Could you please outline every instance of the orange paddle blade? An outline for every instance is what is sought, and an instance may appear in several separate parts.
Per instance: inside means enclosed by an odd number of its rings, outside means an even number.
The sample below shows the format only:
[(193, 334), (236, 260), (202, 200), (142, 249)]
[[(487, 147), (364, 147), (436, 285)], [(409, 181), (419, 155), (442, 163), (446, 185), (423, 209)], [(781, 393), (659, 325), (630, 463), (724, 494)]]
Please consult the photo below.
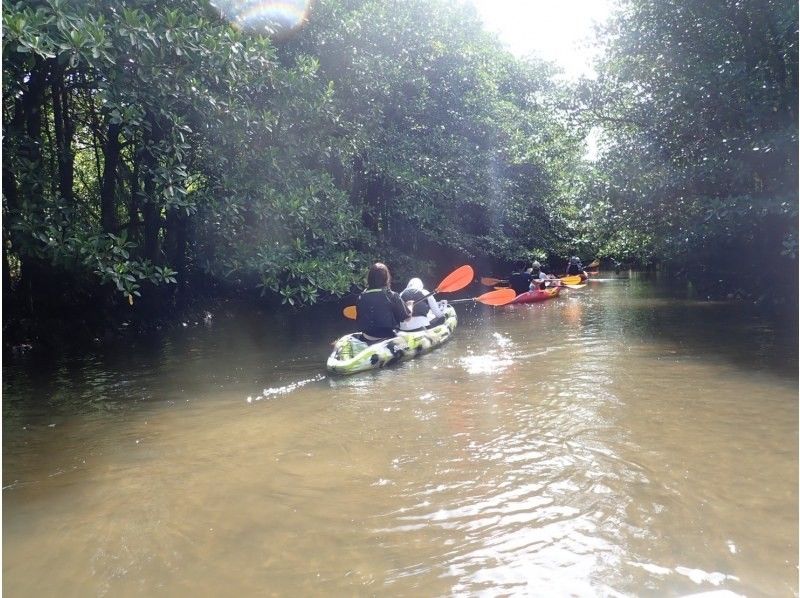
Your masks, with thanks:
[(487, 286), (494, 286), (501, 283), (506, 283), (509, 281), (490, 277), (482, 277), (480, 280), (481, 284)]
[(497, 306), (503, 305), (512, 301), (516, 298), (516, 293), (513, 289), (507, 288), (496, 290), (482, 294), (474, 299), (476, 301), (486, 305)]
[(449, 274), (436, 288), (434, 292), (453, 292), (462, 289), (471, 283), (475, 274), (471, 266), (464, 265)]
[(600, 261), (597, 259), (596, 259), (591, 262), (591, 263), (584, 267), (587, 268), (594, 268), (599, 266), (600, 265)]
[(357, 318), (357, 309), (355, 305), (351, 305), (343, 309), (343, 314), (346, 318), (354, 320)]

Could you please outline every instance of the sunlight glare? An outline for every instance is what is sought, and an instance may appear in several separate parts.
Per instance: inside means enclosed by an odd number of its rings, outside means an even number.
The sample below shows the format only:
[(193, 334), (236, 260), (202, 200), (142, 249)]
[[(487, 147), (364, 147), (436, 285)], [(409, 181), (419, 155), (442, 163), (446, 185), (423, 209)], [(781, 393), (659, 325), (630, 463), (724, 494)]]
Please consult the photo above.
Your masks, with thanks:
[(582, 76), (590, 77), (594, 75), (592, 64), (598, 53), (598, 49), (593, 43), (593, 30), (595, 25), (603, 23), (607, 19), (612, 7), (611, 0), (562, 0), (558, 2), (544, 2), (540, 0), (470, 0), (483, 20), (487, 30), (497, 33), (500, 39), (513, 54), (522, 57), (533, 55), (539, 58), (556, 63), (563, 71), (563, 76), (568, 79), (577, 79)]

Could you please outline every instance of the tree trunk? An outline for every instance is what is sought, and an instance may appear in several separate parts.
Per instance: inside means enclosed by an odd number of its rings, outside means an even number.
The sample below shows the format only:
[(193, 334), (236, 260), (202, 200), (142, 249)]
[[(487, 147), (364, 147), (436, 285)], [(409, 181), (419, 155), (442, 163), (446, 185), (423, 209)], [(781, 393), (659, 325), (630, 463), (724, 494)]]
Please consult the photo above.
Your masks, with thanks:
[(130, 175), (130, 195), (128, 205), (129, 224), (128, 227), (128, 238), (132, 241), (138, 244), (140, 236), (139, 228), (140, 224), (139, 212), (141, 208), (140, 185), (140, 164), (142, 157), (142, 151), (136, 151), (133, 155), (133, 163)]
[(116, 188), (117, 172), (121, 148), (119, 137), (121, 130), (121, 124), (110, 123), (108, 127), (108, 135), (104, 151), (104, 167), (101, 186), (101, 222), (102, 230), (107, 233), (117, 231), (116, 198)]
[(166, 230), (167, 264), (173, 269), (177, 271), (178, 289), (178, 295), (179, 299), (183, 299), (186, 283), (186, 257), (187, 235), (188, 216), (182, 211), (175, 209), (168, 210), (166, 221)]
[[(15, 185), (15, 196), (19, 193), (23, 195), (17, 205), (23, 205), (23, 201), (27, 201), (31, 210), (35, 211), (43, 206), (45, 193), (42, 163), (42, 136), (44, 99), (47, 82), (48, 63), (37, 56), (27, 82), (27, 89), (16, 106), (22, 111), (21, 119), (26, 126), (19, 148), (18, 155), (31, 163), (31, 176), (26, 176)], [(20, 255), (21, 267), (21, 290), (25, 295), (29, 315), (33, 317), (37, 305), (43, 306), (48, 295), (49, 286), (48, 265), (35, 254)], [(33, 239), (28, 239), (28, 243), (34, 243)], [(4, 157), (4, 165), (8, 158)]]
[(153, 148), (159, 143), (163, 136), (162, 131), (155, 116), (149, 114), (150, 130), (146, 132), (142, 141), (140, 166), (142, 171), (144, 196), (144, 202), (142, 208), (142, 213), (144, 224), (144, 231), (143, 257), (157, 264), (162, 263), (159, 239), (159, 234), (162, 222), (161, 215), (161, 203), (157, 193), (155, 174), (158, 165)]
[[(12, 305), (12, 294), (10, 270), (8, 259), (8, 244), (10, 241), (10, 232), (8, 227), (3, 227), (2, 242), (3, 275), (2, 282), (2, 302), (3, 310), (7, 317), (11, 313), (10, 308)], [(2, 170), (2, 193), (7, 203), (6, 204), (10, 212), (16, 211), (18, 204), (18, 199), (16, 183), (13, 173), (10, 169), (6, 160), (4, 160)]]
[[(156, 264), (160, 263), (159, 256), (159, 241), (160, 217), (158, 208), (149, 197), (148, 193), (148, 199), (145, 203), (142, 209), (144, 224), (144, 236), (143, 257), (151, 261)], [(145, 181), (145, 190), (150, 185)]]
[(58, 188), (61, 195), (68, 205), (72, 205), (73, 201), (74, 173), (74, 157), (72, 151), (72, 138), (74, 130), (68, 111), (68, 93), (63, 84), (63, 69), (54, 74), (51, 88), (56, 142), (56, 150), (58, 169)]

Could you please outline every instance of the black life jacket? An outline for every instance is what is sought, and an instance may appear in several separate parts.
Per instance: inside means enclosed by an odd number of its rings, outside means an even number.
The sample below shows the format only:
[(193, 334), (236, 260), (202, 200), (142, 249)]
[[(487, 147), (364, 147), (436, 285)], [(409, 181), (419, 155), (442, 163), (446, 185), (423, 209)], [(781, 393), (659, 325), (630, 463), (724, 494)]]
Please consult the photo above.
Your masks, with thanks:
[(518, 295), (529, 291), (529, 287), (531, 280), (531, 275), (526, 272), (513, 272), (509, 278), (509, 285)]
[[(394, 336), (393, 329), (397, 327), (402, 318), (398, 318), (398, 309), (392, 304), (399, 301), (397, 294), (387, 289), (371, 289), (363, 291), (357, 302), (357, 316), (356, 323), (360, 330), (372, 336), (379, 338)], [(402, 311), (402, 305), (398, 308)]]
[(570, 275), (577, 275), (581, 273), (582, 271), (582, 266), (579, 264), (570, 264), (567, 269), (567, 274)]
[(414, 304), (412, 312), (412, 316), (426, 316), (429, 310), (428, 302), (423, 300), (428, 295), (421, 290), (415, 289), (408, 289), (408, 288), (401, 292), (400, 296), (403, 301), (420, 301)]

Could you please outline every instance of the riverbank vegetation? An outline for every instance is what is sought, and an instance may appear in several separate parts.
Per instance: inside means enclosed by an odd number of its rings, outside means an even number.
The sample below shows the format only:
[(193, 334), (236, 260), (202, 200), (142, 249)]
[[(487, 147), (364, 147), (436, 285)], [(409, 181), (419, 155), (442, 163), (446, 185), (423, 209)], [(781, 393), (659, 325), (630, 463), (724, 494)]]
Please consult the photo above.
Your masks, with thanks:
[[(596, 79), (564, 83), (549, 63), (512, 57), (466, 5), (444, 1), (319, 0), (298, 32), (277, 38), (239, 30), (202, 0), (104, 2), (51, 0), (3, 4), (3, 299), (5, 324), (49, 317), (155, 317), (201, 296), (257, 293), (289, 305), (307, 305), (359, 286), (368, 263), (382, 257), (399, 275), (440, 273), (460, 261), (500, 266), (521, 258), (549, 260), (556, 269), (568, 254), (613, 259), (635, 266), (667, 265), (700, 284), (714, 281), (715, 292), (762, 296), (759, 280), (786, 282), (778, 294), (783, 301), (796, 301), (797, 241), (797, 4), (786, 0), (728, 0), (707, 6), (687, 1), (625, 0), (601, 37), (607, 49)], [(587, 160), (585, 137), (593, 129), (602, 140), (599, 160)]]

